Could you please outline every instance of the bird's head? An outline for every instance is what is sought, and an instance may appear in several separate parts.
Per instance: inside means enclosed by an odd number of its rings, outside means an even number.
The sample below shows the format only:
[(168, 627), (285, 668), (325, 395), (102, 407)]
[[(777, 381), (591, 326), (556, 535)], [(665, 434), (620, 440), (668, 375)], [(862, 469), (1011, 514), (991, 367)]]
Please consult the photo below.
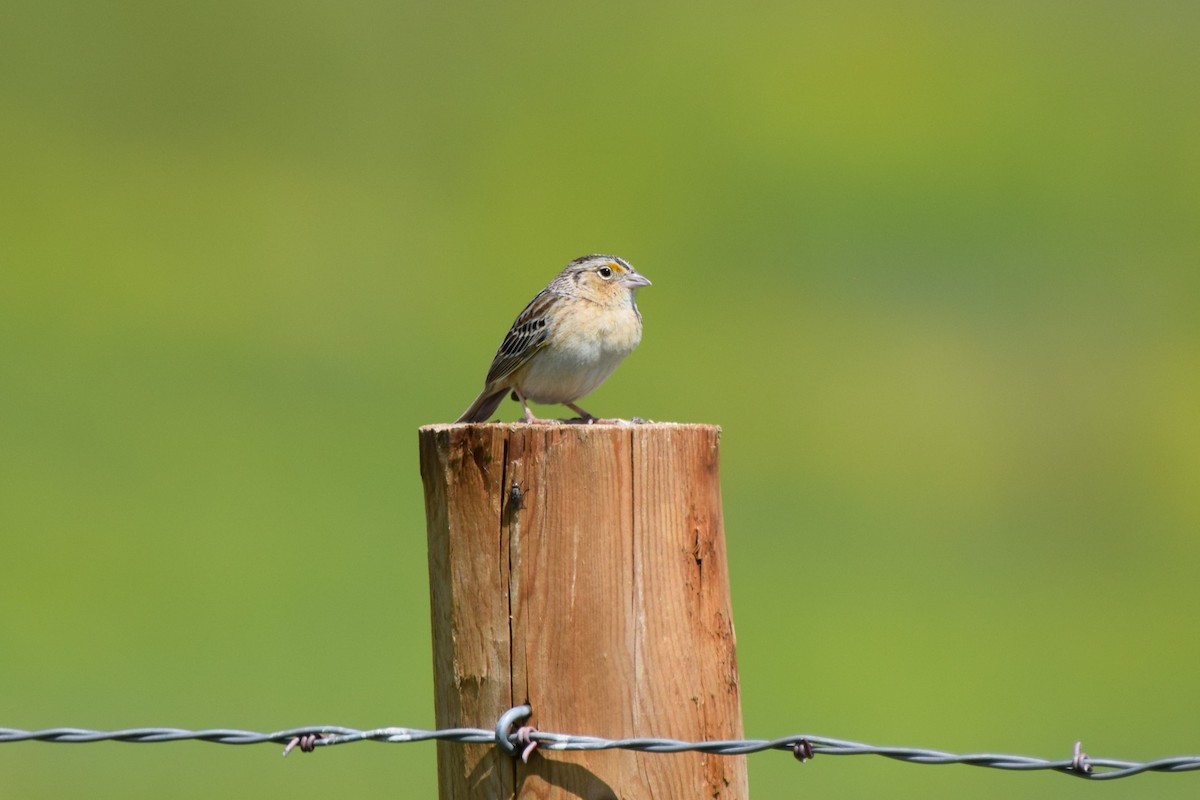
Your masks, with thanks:
[(586, 296), (617, 299), (640, 287), (652, 285), (650, 281), (625, 260), (612, 255), (590, 255), (576, 259), (567, 265), (560, 277), (570, 282), (572, 290)]

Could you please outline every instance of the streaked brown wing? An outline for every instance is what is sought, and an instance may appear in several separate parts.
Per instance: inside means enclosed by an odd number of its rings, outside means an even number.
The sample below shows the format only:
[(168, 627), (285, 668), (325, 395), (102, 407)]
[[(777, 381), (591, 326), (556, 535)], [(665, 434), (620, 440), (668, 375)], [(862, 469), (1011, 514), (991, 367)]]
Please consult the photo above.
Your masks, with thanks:
[(544, 288), (526, 307), (516, 319), (495, 355), (486, 378), (486, 383), (490, 384), (507, 376), (519, 368), (539, 349), (545, 344), (549, 334), (549, 309), (559, 298), (558, 294)]

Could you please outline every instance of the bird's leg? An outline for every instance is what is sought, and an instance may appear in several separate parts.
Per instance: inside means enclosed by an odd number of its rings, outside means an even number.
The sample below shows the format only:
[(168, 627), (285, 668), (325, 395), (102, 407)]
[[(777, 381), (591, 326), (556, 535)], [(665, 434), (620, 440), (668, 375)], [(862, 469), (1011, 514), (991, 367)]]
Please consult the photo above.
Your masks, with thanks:
[(525, 397), (519, 390), (514, 389), (513, 392), (523, 407), (524, 411), (524, 419), (527, 424), (555, 424), (558, 420), (544, 420), (535, 417), (529, 407)]
[(520, 391), (514, 389), (514, 394), (516, 395), (522, 406), (524, 411), (524, 419), (527, 424), (533, 424), (536, 420), (532, 413), (524, 396)]
[(597, 421), (598, 418), (576, 405), (572, 403), (567, 402), (562, 404), (564, 405), (580, 415), (581, 419), (587, 424), (591, 424)]

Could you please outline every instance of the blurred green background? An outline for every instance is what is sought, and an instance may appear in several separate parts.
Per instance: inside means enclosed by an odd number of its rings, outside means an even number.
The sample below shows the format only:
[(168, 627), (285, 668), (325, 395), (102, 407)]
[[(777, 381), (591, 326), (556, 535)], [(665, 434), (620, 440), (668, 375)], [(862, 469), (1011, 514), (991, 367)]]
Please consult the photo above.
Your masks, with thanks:
[[(518, 4), (30, 2), (7, 0), (0, 18), (0, 726), (237, 727), (265, 730), (308, 724), (432, 726), (427, 580), (416, 427), (454, 419), (476, 394), (493, 351), (517, 311), (572, 257), (595, 251), (621, 254), (655, 282), (641, 293), (644, 344), (584, 406), (596, 413), (723, 425), (723, 486), (747, 734), (762, 737), (804, 732), (878, 743), (1066, 757), (1077, 738), (1092, 755), (1137, 759), (1198, 752), (1200, 579), (1200, 6), (1189, 2), (729, 4)], [(355, 746), (280, 760), (274, 747), (0, 745), (2, 797), (434, 796), (434, 746)], [(1195, 797), (1200, 775), (1144, 776), (1099, 788), (1066, 777), (828, 757), (802, 766), (780, 753), (750, 758), (753, 797)]]

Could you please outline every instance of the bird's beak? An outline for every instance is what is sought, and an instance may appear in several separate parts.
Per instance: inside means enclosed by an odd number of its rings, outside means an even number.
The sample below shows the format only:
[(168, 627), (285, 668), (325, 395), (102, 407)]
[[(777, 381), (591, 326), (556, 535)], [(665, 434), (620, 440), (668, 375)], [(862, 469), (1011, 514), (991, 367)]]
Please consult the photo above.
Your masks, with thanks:
[(639, 273), (632, 273), (627, 275), (623, 278), (622, 283), (626, 288), (635, 289), (639, 287), (652, 285), (650, 280)]

